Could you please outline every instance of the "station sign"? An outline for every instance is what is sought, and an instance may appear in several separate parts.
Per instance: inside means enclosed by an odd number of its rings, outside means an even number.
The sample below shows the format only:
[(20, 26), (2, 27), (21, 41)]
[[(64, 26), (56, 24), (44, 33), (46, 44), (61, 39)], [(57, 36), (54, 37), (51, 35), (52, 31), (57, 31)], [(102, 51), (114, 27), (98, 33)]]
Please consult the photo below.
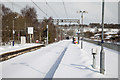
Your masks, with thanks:
[(33, 27), (28, 27), (28, 34), (33, 34)]

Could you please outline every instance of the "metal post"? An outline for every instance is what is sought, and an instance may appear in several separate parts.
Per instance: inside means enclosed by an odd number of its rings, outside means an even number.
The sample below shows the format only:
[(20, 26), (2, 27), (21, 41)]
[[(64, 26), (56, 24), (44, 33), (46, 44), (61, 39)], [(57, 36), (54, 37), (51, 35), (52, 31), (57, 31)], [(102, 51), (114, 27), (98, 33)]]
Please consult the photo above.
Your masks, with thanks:
[[(79, 33), (78, 34), (78, 45), (79, 43)], [(79, 32), (79, 30), (77, 31)]]
[(62, 40), (62, 35), (61, 37), (62, 33), (60, 28), (60, 40)]
[(30, 34), (30, 43), (32, 43), (32, 34)]
[[(78, 44), (79, 44), (80, 33), (78, 33)], [(80, 11), (77, 11), (77, 13), (80, 13)], [(80, 25), (80, 20), (78, 24)], [(79, 26), (78, 28), (78, 32), (79, 32)]]
[(29, 40), (31, 44), (31, 37), (29, 33), (29, 38), (30, 36)]
[(56, 27), (56, 38), (58, 42), (58, 32)]
[(82, 29), (81, 32), (82, 30), (81, 35), (82, 35), (81, 42), (81, 49), (83, 49), (83, 11), (82, 13), (82, 17), (81, 15), (82, 20), (81, 21), (82, 26), (81, 29)]
[[(26, 18), (27, 17), (23, 16), (24, 17), (24, 21), (25, 31), (26, 42), (28, 40), (29, 40), (27, 36), (27, 25)], [(29, 42), (30, 41), (28, 41), (28, 42)]]
[(48, 24), (47, 26), (47, 46), (48, 44)]
[(79, 44), (80, 32), (79, 28), (78, 30), (78, 34), (77, 32), (78, 36), (78, 44)]
[(18, 43), (20, 43), (20, 31), (18, 29)]
[(14, 45), (14, 18), (13, 20), (13, 47)]
[(100, 59), (100, 73), (103, 74), (104, 74), (105, 68), (105, 60), (104, 62), (105, 58), (105, 54), (103, 46), (104, 42), (104, 0), (103, 0), (102, 5), (102, 35), (101, 46)]

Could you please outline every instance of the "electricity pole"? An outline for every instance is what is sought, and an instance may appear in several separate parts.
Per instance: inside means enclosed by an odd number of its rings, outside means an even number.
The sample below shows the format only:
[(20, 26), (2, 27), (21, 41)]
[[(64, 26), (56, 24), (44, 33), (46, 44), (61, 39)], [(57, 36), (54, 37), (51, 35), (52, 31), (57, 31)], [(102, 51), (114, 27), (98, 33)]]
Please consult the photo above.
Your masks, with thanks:
[(81, 18), (82, 18), (81, 23), (82, 25), (81, 30), (82, 28), (82, 33), (81, 36), (82, 34), (81, 43), (81, 49), (83, 49), (83, 12), (85, 11), (79, 11), (82, 13)]
[[(80, 38), (79, 34), (80, 36), (79, 30), (79, 26), (78, 28), (78, 34), (77, 32), (78, 36), (78, 45), (79, 43), (79, 36)], [(77, 13), (80, 13), (80, 11), (77, 11)], [(80, 25), (80, 20), (78, 24)]]
[(13, 45), (14, 47), (15, 39), (14, 35), (15, 33), (15, 28), (14, 30), (15, 26), (15, 20), (20, 16), (17, 16), (13, 18)]
[(14, 36), (15, 32), (14, 27), (14, 21), (15, 17), (13, 20), (13, 47), (14, 45)]
[(81, 29), (82, 29), (81, 32), (82, 37), (81, 42), (81, 49), (83, 49), (83, 34), (84, 30), (83, 21), (83, 14), (85, 13), (89, 13), (85, 11), (80, 11), (81, 15), (82, 13), (81, 18), (82, 18), (81, 23), (82, 24)]
[(105, 54), (103, 46), (104, 42), (104, 0), (103, 0), (102, 5), (102, 33), (101, 46), (100, 59), (100, 73), (103, 74), (104, 74), (105, 68)]
[(47, 46), (48, 44), (48, 24), (47, 26)]

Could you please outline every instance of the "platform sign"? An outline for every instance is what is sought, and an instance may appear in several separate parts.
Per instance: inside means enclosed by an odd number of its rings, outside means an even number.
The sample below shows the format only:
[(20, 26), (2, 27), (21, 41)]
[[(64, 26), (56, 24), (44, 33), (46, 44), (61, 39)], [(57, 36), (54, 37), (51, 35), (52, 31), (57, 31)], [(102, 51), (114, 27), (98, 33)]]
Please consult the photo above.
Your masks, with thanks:
[(33, 34), (33, 27), (28, 27), (28, 34)]

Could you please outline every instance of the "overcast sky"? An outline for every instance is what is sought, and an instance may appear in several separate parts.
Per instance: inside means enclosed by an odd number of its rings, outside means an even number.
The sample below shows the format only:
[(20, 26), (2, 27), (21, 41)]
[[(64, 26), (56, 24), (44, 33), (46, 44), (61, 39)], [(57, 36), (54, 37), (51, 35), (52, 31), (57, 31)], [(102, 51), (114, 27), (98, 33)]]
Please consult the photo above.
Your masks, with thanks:
[[(89, 13), (84, 14), (84, 23), (87, 24), (95, 22), (100, 23), (101, 23), (101, 17), (102, 3), (94, 0), (92, 0), (88, 2), (88, 0), (85, 0), (83, 3), (82, 0), (76, 1), (78, 0), (59, 0), (57, 2), (55, 1), (46, 0), (48, 3), (48, 5), (46, 5), (45, 0), (32, 0), (46, 13), (47, 11), (48, 16), (52, 16), (54, 18), (67, 18), (65, 11), (65, 10), (66, 7), (67, 14), (68, 14), (68, 18), (75, 18), (80, 19), (80, 15), (82, 14), (77, 13), (77, 11), (84, 10), (88, 12)], [(107, 2), (105, 4), (105, 23), (118, 23), (118, 1), (120, 0), (111, 0), (113, 1), (107, 0)], [(12, 2), (11, 1), (13, 0), (8, 0), (5, 2), (2, 1), (1, 3), (10, 8), (10, 9), (15, 11), (16, 12), (20, 13), (20, 10), (26, 6), (27, 5), (31, 7), (35, 7), (35, 8), (37, 12), (38, 18), (43, 18), (47, 16), (39, 10), (30, 0), (23, 0), (20, 2), (18, 2), (14, 0), (13, 4), (13, 8), (12, 6)], [(64, 1), (65, 6), (65, 8), (64, 8), (63, 1)], [(22, 2), (23, 1), (25, 2)]]

